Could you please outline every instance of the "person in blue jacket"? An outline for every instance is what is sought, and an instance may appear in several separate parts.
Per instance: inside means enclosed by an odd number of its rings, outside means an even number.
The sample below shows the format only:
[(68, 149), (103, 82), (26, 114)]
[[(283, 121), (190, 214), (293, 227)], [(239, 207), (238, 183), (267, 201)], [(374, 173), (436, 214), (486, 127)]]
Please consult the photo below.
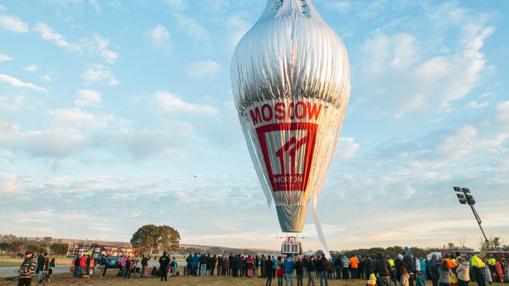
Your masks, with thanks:
[(285, 279), (286, 281), (285, 285), (287, 286), (289, 285), (293, 286), (293, 281), (294, 265), (295, 263), (291, 256), (292, 255), (288, 255), (284, 262)]

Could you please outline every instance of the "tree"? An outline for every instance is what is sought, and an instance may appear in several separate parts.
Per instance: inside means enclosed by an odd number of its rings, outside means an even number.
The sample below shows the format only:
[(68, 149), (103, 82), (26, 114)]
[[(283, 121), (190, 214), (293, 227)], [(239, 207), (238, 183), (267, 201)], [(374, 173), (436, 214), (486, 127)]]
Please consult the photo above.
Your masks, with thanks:
[(489, 241), (489, 243), (490, 249), (495, 250), (499, 250), (501, 247), (501, 241), (500, 237), (492, 237)]
[(47, 252), (47, 250), (45, 246), (39, 243), (31, 243), (27, 245), (27, 250), (37, 253), (43, 253)]
[(10, 244), (7, 242), (0, 242), (0, 250), (5, 251), (9, 250)]
[(68, 248), (68, 244), (62, 243), (54, 243), (50, 245), (50, 249), (52, 254), (57, 255), (65, 255), (67, 252)]
[(10, 244), (9, 250), (12, 252), (19, 253), (23, 252), (23, 251), (25, 247), (24, 243), (18, 240), (14, 241), (13, 240)]
[(179, 248), (180, 236), (178, 231), (169, 226), (164, 225), (162, 226), (157, 226), (150, 224), (151, 225), (146, 225), (138, 229), (133, 235), (131, 242), (132, 246), (139, 249), (143, 252), (148, 252), (151, 254), (156, 251), (167, 250), (175, 250)]

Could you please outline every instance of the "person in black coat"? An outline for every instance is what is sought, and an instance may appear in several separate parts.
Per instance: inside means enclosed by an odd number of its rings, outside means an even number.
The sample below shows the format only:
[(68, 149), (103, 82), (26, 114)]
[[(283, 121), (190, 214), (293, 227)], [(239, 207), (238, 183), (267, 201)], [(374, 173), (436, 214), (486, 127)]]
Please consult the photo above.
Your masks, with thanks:
[(409, 280), (409, 284), (410, 286), (414, 286), (415, 276), (415, 260), (410, 252), (407, 252), (404, 257), (402, 261), (403, 266), (406, 268), (410, 276)]
[(227, 274), (228, 275), (233, 275), (234, 261), (234, 257), (232, 253), (231, 253), (229, 257), (228, 256), (229, 264), (229, 268)]
[(379, 278), (378, 278), (380, 282), (379, 285), (384, 286), (390, 286), (390, 281), (391, 267), (388, 261), (385, 256), (381, 253), (379, 253), (375, 263), (375, 272)]
[(45, 262), (45, 255), (47, 255), (46, 252), (43, 256), (43, 254), (39, 254), (37, 258), (37, 261), (36, 274), (39, 274), (40, 271), (43, 271)]
[(209, 262), (210, 260), (210, 276), (214, 276), (214, 274), (218, 260), (216, 255), (215, 255), (211, 257), (210, 256)]
[(269, 255), (268, 255), (266, 260), (264, 262), (263, 260), (266, 278), (266, 286), (271, 286), (272, 279), (273, 275), (273, 269), (274, 263), (273, 265), (272, 257)]
[(192, 266), (193, 258), (191, 254), (189, 254), (186, 259), (186, 268), (185, 275), (192, 275)]
[(218, 256), (217, 261), (217, 276), (221, 276), (223, 272), (224, 264), (224, 260), (223, 256), (219, 255), (221, 256)]
[(302, 259), (301, 258), (297, 258), (297, 260), (295, 264), (295, 267), (297, 279), (297, 286), (303, 286), (303, 275), (304, 263)]
[(170, 264), (170, 259), (167, 255), (166, 252), (163, 252), (163, 255), (159, 258), (160, 270), (160, 277), (161, 281), (167, 281), (167, 277), (169, 262)]
[(80, 259), (81, 257), (78, 255), (77, 255), (74, 261), (74, 265), (75, 269), (74, 274), (75, 277), (81, 277)]
[(142, 255), (141, 263), (142, 269), (141, 273), (141, 277), (144, 277), (145, 273), (146, 270), (148, 266), (148, 262), (149, 258), (148, 258), (144, 255)]
[(305, 262), (304, 264), (307, 270), (307, 275), (308, 281), (307, 285), (315, 285), (314, 280), (316, 273), (316, 263), (317, 263), (313, 257), (309, 257), (309, 259), (307, 258), (305, 258)]

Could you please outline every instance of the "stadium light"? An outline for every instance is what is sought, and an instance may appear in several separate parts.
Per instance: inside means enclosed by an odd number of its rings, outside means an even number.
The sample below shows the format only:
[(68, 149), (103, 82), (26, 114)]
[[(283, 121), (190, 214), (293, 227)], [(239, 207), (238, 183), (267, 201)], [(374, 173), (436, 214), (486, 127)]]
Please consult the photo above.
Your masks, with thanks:
[(453, 189), (457, 194), (456, 193), (459, 203), (463, 205), (468, 204), (470, 207), (479, 226), (484, 238), (486, 243), (490, 243), (482, 227), (482, 221), (474, 206), (476, 202), (469, 188), (464, 188), (455, 186)]

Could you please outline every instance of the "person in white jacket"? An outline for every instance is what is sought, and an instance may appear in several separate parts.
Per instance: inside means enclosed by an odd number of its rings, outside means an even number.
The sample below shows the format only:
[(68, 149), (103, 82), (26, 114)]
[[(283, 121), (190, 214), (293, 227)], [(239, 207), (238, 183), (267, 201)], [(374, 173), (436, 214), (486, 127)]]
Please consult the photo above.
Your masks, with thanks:
[(459, 264), (456, 270), (458, 281), (458, 286), (468, 286), (468, 284), (470, 280), (470, 264), (462, 257), (461, 256), (458, 260)]

